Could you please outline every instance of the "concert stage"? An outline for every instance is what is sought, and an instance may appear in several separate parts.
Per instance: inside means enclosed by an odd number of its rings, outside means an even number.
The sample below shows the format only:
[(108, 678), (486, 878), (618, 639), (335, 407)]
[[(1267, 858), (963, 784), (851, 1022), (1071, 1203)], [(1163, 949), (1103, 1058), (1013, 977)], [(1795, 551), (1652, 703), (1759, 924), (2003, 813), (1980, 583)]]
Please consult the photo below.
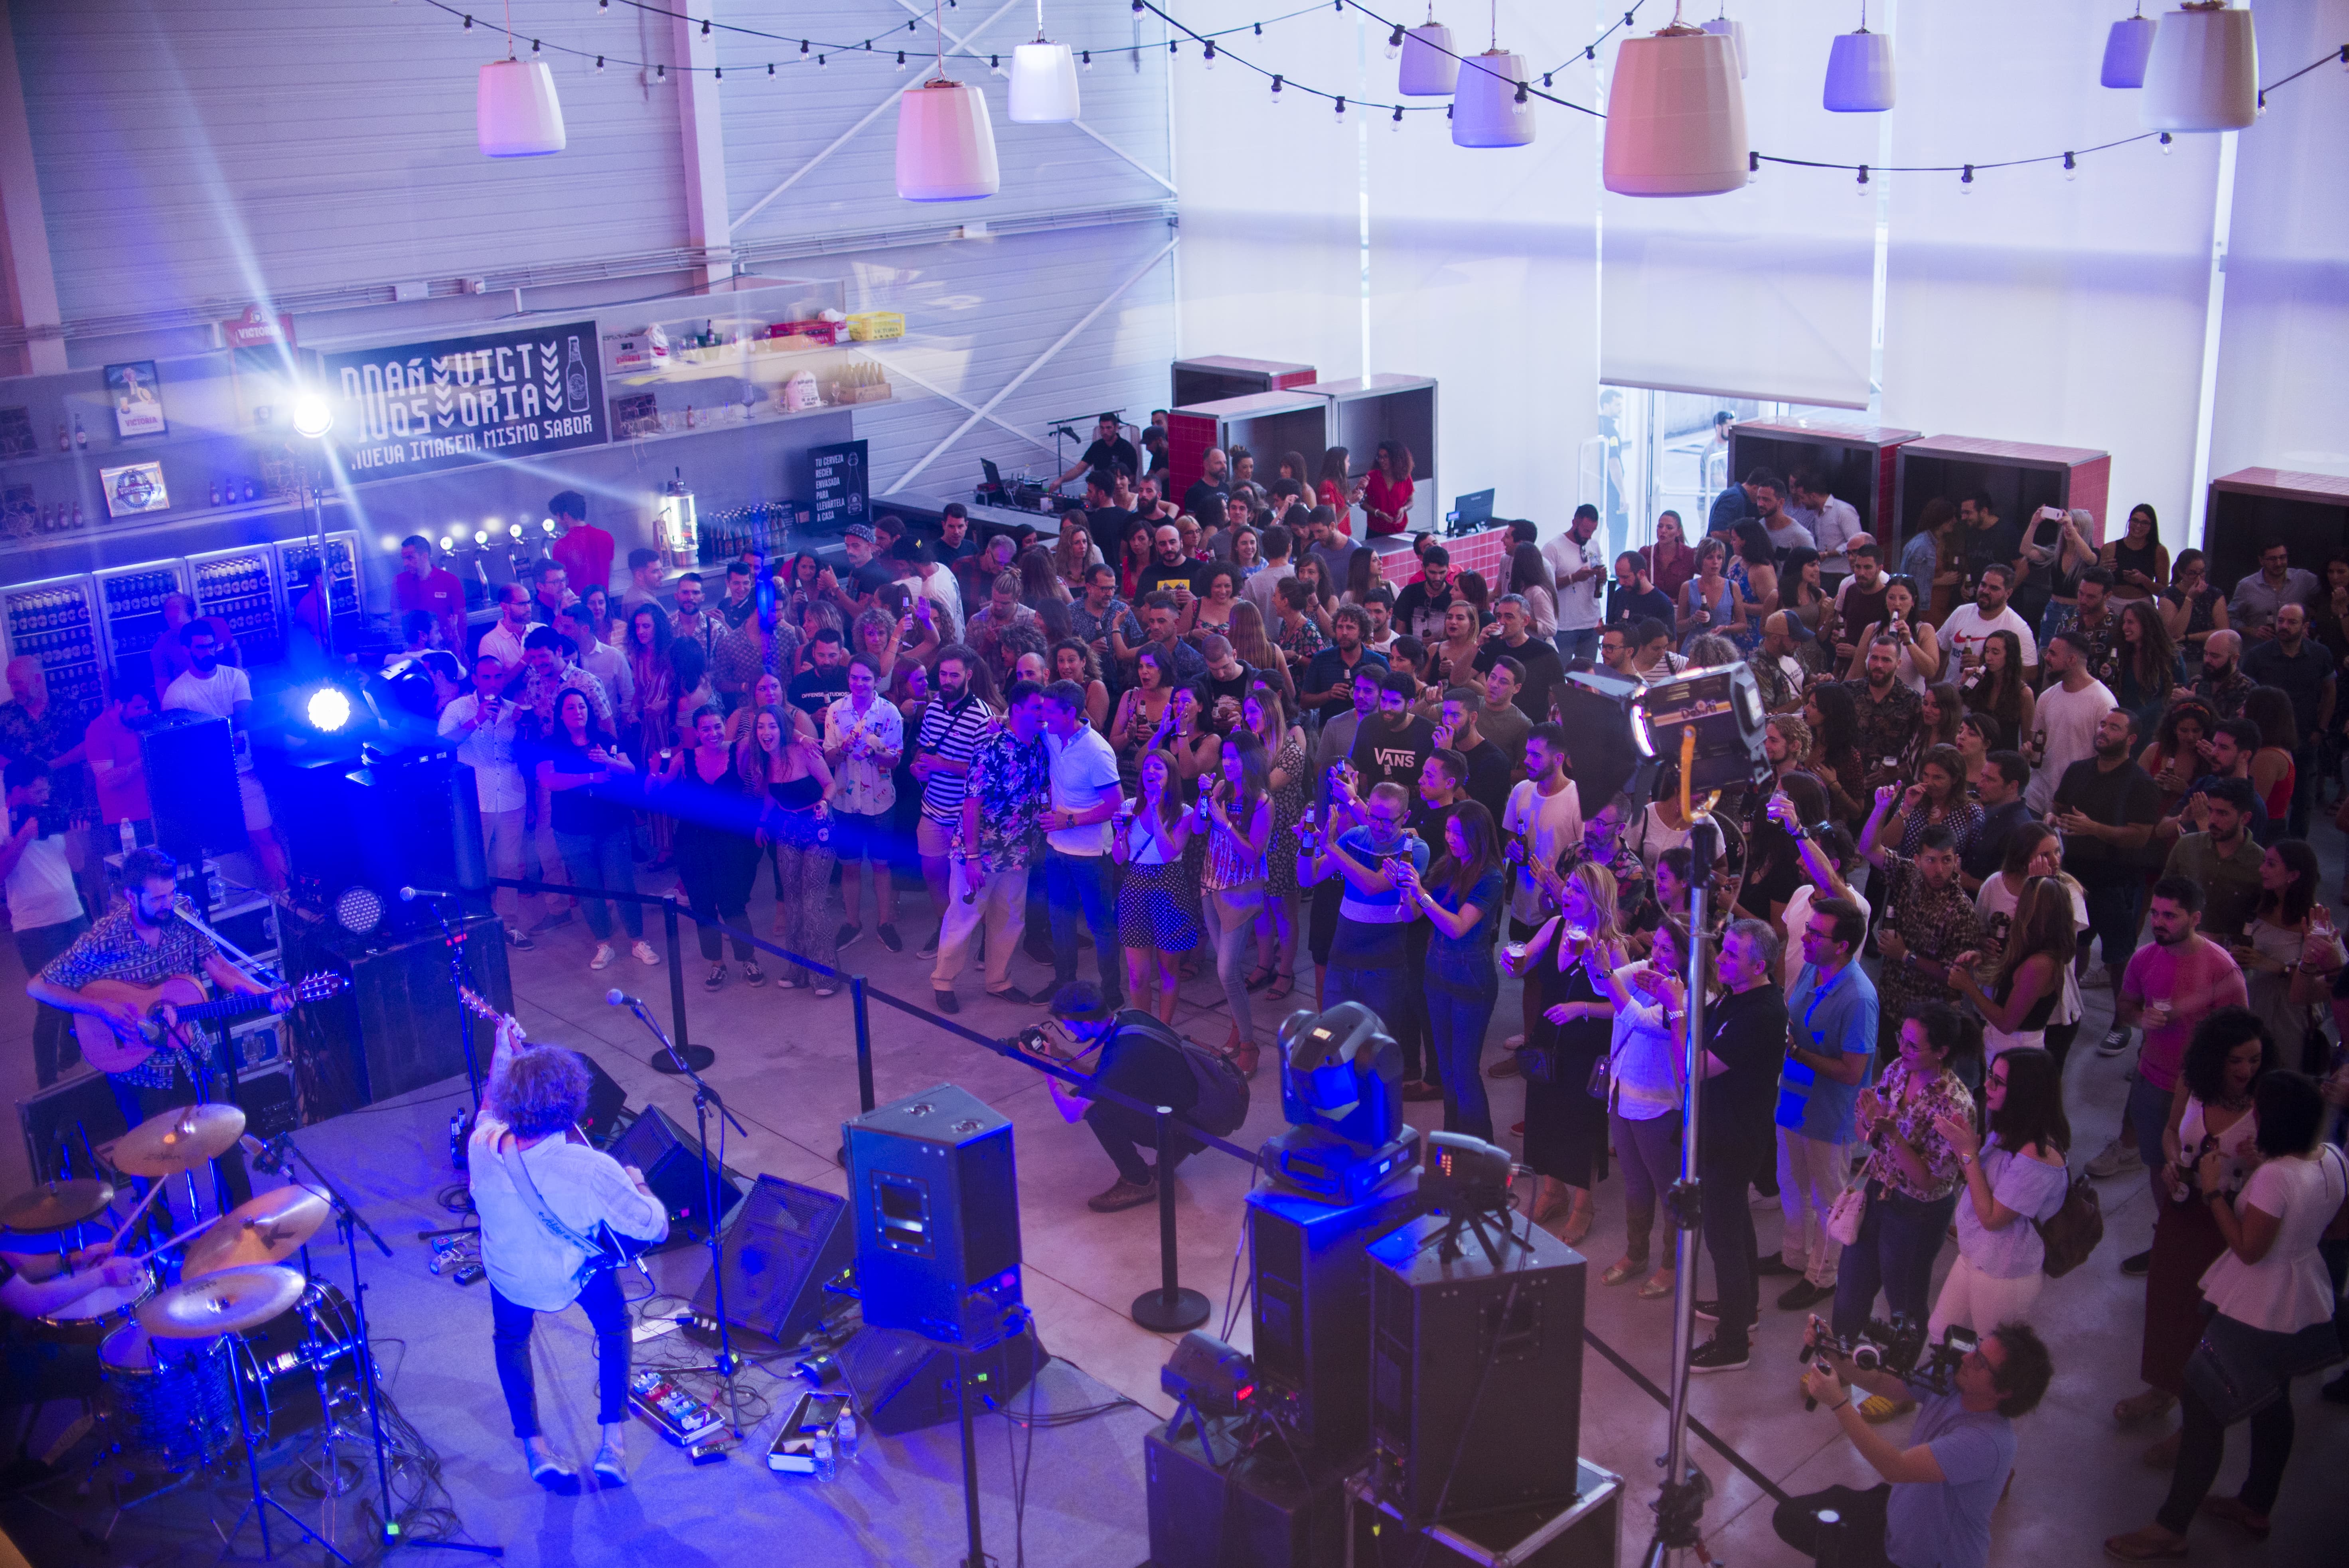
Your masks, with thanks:
[[(959, 1443), (953, 1421), (899, 1438), (868, 1434), (833, 1482), (770, 1472), (764, 1455), (800, 1381), (754, 1370), (739, 1381), (768, 1407), (730, 1456), (698, 1468), (641, 1421), (629, 1431), (630, 1486), (558, 1498), (525, 1476), (492, 1369), (488, 1284), (460, 1285), (429, 1271), (432, 1250), (416, 1233), (453, 1223), (439, 1195), (460, 1178), (449, 1166), (448, 1119), (465, 1097), (460, 1079), (303, 1130), (295, 1140), (395, 1248), (388, 1260), (361, 1242), (360, 1265), (383, 1381), (401, 1414), (432, 1448), (464, 1541), (502, 1545), (513, 1563), (645, 1565), (680, 1568), (789, 1560), (934, 1568), (960, 1560), (965, 1542)], [(1030, 1563), (1125, 1568), (1147, 1558), (1142, 1445), (1155, 1418), (1130, 1404), (1058, 1429), (1049, 1419), (1117, 1401), (1116, 1394), (1072, 1365), (1053, 1361), (1031, 1386), (1040, 1427), (1030, 1435), (998, 1414), (976, 1423), (986, 1547), (1001, 1563), (1016, 1561), (1013, 1458), (1026, 1470), (1025, 1549)], [(29, 1492), (56, 1515), (18, 1498), (0, 1503), (0, 1519), (35, 1568), (99, 1563), (209, 1563), (251, 1499), (241, 1451), (233, 1449), (188, 1485), (115, 1515), (107, 1470), (85, 1496), (74, 1491), (108, 1427), (59, 1459), (60, 1476)], [(595, 1446), (595, 1344), (577, 1309), (541, 1321), (535, 1346), (541, 1421), (554, 1445), (582, 1468)], [(341, 1449), (360, 1483), (322, 1517), (296, 1441), (263, 1475), (274, 1495), (360, 1562), (372, 1555), (373, 1461), (362, 1445)], [(661, 1289), (688, 1298), (708, 1272), (708, 1250), (688, 1245), (648, 1260)], [(350, 1265), (329, 1227), (308, 1248), (310, 1272), (347, 1290)], [(707, 1354), (675, 1332), (638, 1345), (636, 1366), (667, 1364)], [(270, 1529), (280, 1556), (303, 1564), (331, 1561), (276, 1517)], [(258, 1560), (260, 1534), (247, 1519), (229, 1560)], [(36, 1451), (62, 1426), (60, 1405), (47, 1413)], [(407, 1561), (457, 1563), (457, 1553), (419, 1552)], [(156, 1485), (152, 1477), (123, 1483), (126, 1501)], [(107, 1540), (102, 1553), (76, 1538), (77, 1526)], [(1009, 1401), (1024, 1421), (1030, 1395)]]

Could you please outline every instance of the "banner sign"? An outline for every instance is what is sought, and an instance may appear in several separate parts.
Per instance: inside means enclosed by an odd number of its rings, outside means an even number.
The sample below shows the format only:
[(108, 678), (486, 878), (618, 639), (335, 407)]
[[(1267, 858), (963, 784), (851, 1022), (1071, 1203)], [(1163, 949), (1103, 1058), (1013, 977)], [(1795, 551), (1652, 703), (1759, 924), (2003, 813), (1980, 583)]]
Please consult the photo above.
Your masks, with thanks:
[(858, 439), (816, 449), (810, 452), (812, 505), (806, 525), (820, 532), (843, 531), (854, 523), (869, 522), (867, 441)]
[(608, 441), (595, 323), (580, 321), (407, 345), (321, 354), (322, 387), (334, 407), (330, 438), (350, 480), (366, 480), (407, 477), (482, 461), (539, 457)]

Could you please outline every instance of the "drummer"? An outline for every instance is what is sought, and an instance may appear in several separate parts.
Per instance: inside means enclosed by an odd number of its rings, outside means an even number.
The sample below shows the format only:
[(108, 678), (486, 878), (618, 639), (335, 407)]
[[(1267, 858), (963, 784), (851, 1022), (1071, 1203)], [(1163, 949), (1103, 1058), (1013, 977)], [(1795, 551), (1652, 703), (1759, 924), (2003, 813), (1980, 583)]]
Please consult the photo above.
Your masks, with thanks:
[(141, 1276), (139, 1264), (114, 1257), (112, 1243), (102, 1243), (66, 1253), (23, 1253), (0, 1250), (0, 1363), (8, 1403), (37, 1404), (52, 1398), (88, 1397), (99, 1387), (98, 1346), (40, 1339), (26, 1332), (29, 1322), (50, 1316), (103, 1287), (127, 1287)]

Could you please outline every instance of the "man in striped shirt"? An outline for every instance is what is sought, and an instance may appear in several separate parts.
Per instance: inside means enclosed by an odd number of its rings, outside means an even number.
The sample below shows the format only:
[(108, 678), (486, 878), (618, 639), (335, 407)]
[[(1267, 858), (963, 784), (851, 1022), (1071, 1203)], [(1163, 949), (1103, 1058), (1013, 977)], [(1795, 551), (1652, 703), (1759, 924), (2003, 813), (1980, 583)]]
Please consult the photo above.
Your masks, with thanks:
[(923, 788), (916, 846), (924, 878), (939, 921), (917, 955), (935, 958), (952, 891), (948, 885), (948, 851), (959, 830), (971, 759), (994, 714), (971, 687), (971, 671), (979, 665), (979, 655), (967, 646), (953, 645), (940, 650), (935, 665), (936, 697), (924, 714), (917, 730), (910, 770)]

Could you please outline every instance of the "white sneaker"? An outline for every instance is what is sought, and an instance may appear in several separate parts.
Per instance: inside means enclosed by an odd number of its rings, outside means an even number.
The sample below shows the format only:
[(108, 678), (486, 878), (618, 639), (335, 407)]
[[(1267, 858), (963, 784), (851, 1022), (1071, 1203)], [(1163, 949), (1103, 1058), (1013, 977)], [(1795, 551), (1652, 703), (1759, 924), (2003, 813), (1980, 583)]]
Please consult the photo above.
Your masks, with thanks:
[(615, 950), (609, 943), (602, 943), (597, 945), (590, 963), (590, 970), (601, 970), (608, 966), (615, 961), (616, 955)]
[(638, 940), (632, 944), (631, 953), (640, 963), (647, 966), (656, 966), (661, 962), (659, 954), (646, 941)]
[(1505, 1041), (1505, 1048), (1513, 1050), (1522, 1048), (1526, 1043), (1526, 1037), (1523, 1033), (1507, 1037)]

